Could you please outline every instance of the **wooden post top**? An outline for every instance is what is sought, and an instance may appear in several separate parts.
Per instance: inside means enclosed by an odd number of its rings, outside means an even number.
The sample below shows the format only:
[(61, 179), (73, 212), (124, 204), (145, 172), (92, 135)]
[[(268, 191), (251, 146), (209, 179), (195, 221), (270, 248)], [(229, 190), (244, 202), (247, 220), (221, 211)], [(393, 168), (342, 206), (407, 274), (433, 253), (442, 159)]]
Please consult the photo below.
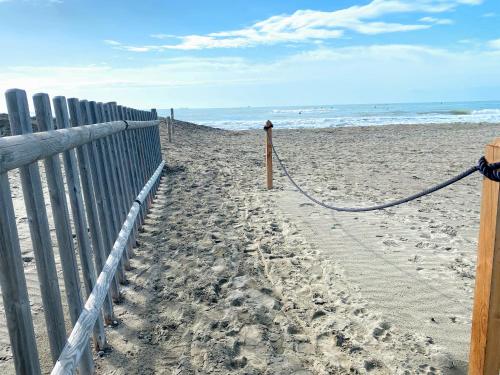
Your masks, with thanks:
[[(500, 147), (500, 137), (498, 138), (496, 138), (487, 145), (487, 147)], [(490, 160), (492, 161), (488, 160), (489, 163), (496, 162), (492, 160)]]

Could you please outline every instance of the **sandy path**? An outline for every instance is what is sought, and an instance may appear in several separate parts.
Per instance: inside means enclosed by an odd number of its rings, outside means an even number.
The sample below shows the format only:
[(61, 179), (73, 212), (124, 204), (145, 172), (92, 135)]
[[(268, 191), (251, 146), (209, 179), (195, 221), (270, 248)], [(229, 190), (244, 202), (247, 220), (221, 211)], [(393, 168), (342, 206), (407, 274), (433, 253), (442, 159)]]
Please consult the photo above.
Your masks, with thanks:
[[(231, 135), (193, 127), (176, 130), (176, 143), (167, 154), (169, 169), (143, 233), (139, 240), (142, 244), (131, 264), (135, 268), (130, 277), (130, 286), (124, 291), (125, 301), (117, 310), (122, 323), (108, 335), (114, 350), (99, 363), (101, 373), (179, 374), (200, 373), (235, 373), (256, 374), (260, 373), (309, 374), (313, 365), (308, 358), (309, 354), (296, 350), (304, 342), (295, 338), (279, 296), (266, 276), (258, 255), (258, 241), (265, 233), (249, 225), (249, 219), (253, 214), (247, 206), (247, 190), (258, 188), (258, 183), (244, 177), (246, 170), (234, 164)], [(191, 137), (184, 143), (179, 142), (184, 132)], [(244, 165), (253, 161), (242, 158)]]
[[(348, 214), (332, 215), (311, 205), (299, 195), (284, 191), (277, 199), (289, 220), (296, 222), (309, 243), (317, 249), (317, 266), (321, 275), (331, 272), (331, 261), (343, 268), (342, 277), (349, 282), (351, 288), (360, 294), (366, 302), (357, 306), (358, 316), (369, 316), (371, 311), (377, 311), (383, 319), (378, 325), (372, 327), (372, 336), (376, 339), (382, 338), (388, 342), (395, 340), (391, 327), (409, 334), (417, 333), (420, 340), (428, 345), (433, 344), (437, 352), (433, 354), (428, 367), (440, 368), (444, 373), (466, 373), (466, 357), (468, 349), (471, 306), (470, 295), (462, 289), (462, 284), (459, 279), (439, 277), (431, 280), (421, 274), (425, 271), (411, 247), (405, 244), (413, 239), (405, 223), (383, 220), (389, 225), (392, 235), (406, 240), (403, 246), (389, 240), (390, 236), (382, 235), (376, 222), (381, 220), (379, 215), (366, 220), (364, 215), (356, 218)], [(395, 356), (391, 361), (394, 368), (405, 367), (407, 358)], [(335, 283), (325, 280), (326, 285), (335, 288)], [(425, 264), (429, 267), (440, 265), (437, 257), (435, 264)], [(401, 344), (405, 345), (406, 338), (400, 336)], [(409, 345), (408, 352), (413, 352)]]

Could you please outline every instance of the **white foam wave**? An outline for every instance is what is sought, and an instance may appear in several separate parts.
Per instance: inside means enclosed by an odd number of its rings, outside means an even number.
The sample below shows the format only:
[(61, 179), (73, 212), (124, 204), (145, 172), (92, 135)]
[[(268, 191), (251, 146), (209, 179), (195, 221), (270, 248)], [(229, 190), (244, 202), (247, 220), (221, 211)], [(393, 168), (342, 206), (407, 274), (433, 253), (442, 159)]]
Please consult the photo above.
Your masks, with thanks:
[(280, 114), (278, 113), (285, 114), (292, 114), (313, 113), (326, 113), (337, 110), (334, 108), (298, 108), (293, 109), (274, 109), (273, 108), (272, 113)]
[(500, 116), (500, 109), (482, 109), (480, 110), (475, 110), (470, 113), (473, 115), (496, 115)]

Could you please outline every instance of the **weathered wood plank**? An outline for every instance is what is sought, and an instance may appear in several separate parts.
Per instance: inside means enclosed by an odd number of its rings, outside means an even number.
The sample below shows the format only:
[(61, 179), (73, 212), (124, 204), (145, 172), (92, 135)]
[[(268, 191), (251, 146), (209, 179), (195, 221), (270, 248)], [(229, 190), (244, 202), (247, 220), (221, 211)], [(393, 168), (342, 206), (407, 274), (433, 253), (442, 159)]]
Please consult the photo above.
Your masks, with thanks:
[[(69, 312), (71, 321), (74, 326), (83, 308), (83, 302), (80, 290), (80, 283), (70, 221), (62, 172), (58, 155), (54, 155), (44, 160), (45, 171), (51, 204), (61, 262)], [(39, 131), (45, 131), (54, 130), (52, 113), (51, 109), (49, 95), (41, 93), (34, 95), (33, 99)], [(80, 374), (92, 374), (94, 370), (93, 358), (89, 346), (84, 350), (80, 368)]]
[[(83, 126), (78, 128), (66, 129), (60, 129), (52, 131), (20, 135), (14, 135), (0, 138), (0, 173), (6, 172), (62, 152), (124, 130), (127, 127), (123, 121), (116, 121), (111, 123), (103, 123), (90, 126)], [(134, 121), (130, 121), (128, 129), (138, 129), (157, 125), (157, 121), (144, 122)]]
[[(122, 155), (123, 155), (124, 167), (125, 189), (127, 201), (127, 205), (130, 207), (134, 199), (135, 195), (133, 191), (133, 187), (132, 172), (133, 165), (132, 156), (127, 147), (127, 138), (128, 133), (126, 131), (118, 134), (118, 139)], [(136, 242), (135, 237), (135, 231), (133, 230), (129, 239), (127, 246), (127, 252), (129, 258), (133, 257), (133, 246)], [(125, 119), (123, 108), (120, 104), (114, 108), (120, 121)], [(135, 224), (134, 227), (135, 230)]]
[[(113, 165), (113, 169), (115, 173), (115, 184), (114, 188), (117, 206), (118, 218), (118, 224), (115, 237), (118, 235), (120, 228), (128, 213), (130, 205), (127, 205), (127, 199), (126, 201), (123, 173), (123, 157), (120, 152), (119, 143), (118, 145), (117, 134), (109, 138), (110, 144), (110, 154)], [(112, 103), (106, 103), (104, 106), (105, 112), (110, 119), (114, 121), (118, 120), (118, 118)], [(130, 268), (128, 256), (128, 252), (125, 252), (121, 261), (125, 270)], [(120, 283), (127, 284), (127, 281), (125, 272), (118, 272)]]
[[(125, 133), (126, 145), (127, 149), (131, 156), (132, 166), (131, 164), (132, 178), (132, 191), (135, 197), (138, 194), (141, 188), (140, 174), (139, 167), (140, 169), (139, 163), (134, 134), (135, 134), (135, 130), (126, 129)], [(138, 232), (139, 226), (139, 220), (136, 220), (132, 234), (132, 238), (131, 242), (134, 247), (137, 243), (136, 236)], [(131, 120), (131, 109), (124, 107), (124, 120)]]
[[(68, 150), (63, 152), (63, 159), (68, 187), (68, 191), (75, 230), (78, 243), (79, 255), (87, 298), (94, 287), (96, 279), (96, 274), (92, 258), (92, 251), (84, 205), (76, 155), (74, 150)], [(66, 97), (58, 96), (53, 99), (54, 110), (56, 117), (56, 124), (59, 129), (67, 129), (70, 125)], [(100, 347), (104, 347), (106, 342), (103, 319), (101, 315), (98, 318), (93, 331), (94, 342)], [(106, 298), (104, 305), (105, 316), (111, 318), (113, 314), (110, 298)]]
[[(112, 158), (110, 137), (100, 140), (100, 148), (97, 149), (101, 154), (101, 158), (103, 162), (107, 183), (105, 187), (107, 191), (106, 193), (108, 197), (108, 216), (107, 216), (110, 232), (113, 234), (109, 237), (111, 241), (106, 248), (108, 257), (114, 242), (119, 232), (122, 223), (119, 217), (118, 199), (116, 195), (116, 183), (115, 179), (116, 172), (114, 164), (114, 159)], [(119, 302), (121, 298), (119, 291), (119, 281), (125, 278), (124, 272), (125, 272), (123, 262), (120, 262), (118, 270), (115, 274), (115, 277), (111, 285), (111, 293), (115, 302)], [(105, 121), (110, 118), (105, 110), (103, 103), (97, 103), (97, 115), (100, 119), (100, 121)]]
[(7, 174), (3, 172), (0, 176), (0, 284), (2, 288), (2, 295), (15, 368), (18, 375), (27, 374), (39, 375), (41, 372), (38, 360), (38, 352), (35, 337), (22, 259), (10, 186)]
[[(116, 184), (114, 173), (116, 173), (111, 153), (112, 144), (111, 137), (106, 137), (98, 146), (98, 150), (101, 156), (103, 165), (103, 169), (107, 183), (105, 187), (107, 191), (108, 205), (108, 214), (106, 218), (107, 219), (110, 232), (110, 240), (106, 248), (106, 254), (108, 257), (121, 227), (122, 222), (119, 217), (115, 184)], [(125, 281), (125, 261), (121, 261), (119, 265), (118, 272), (115, 273), (115, 277), (111, 285), (113, 291), (112, 294), (116, 302), (120, 301), (121, 296), (115, 292), (119, 290), (119, 283)], [(96, 106), (96, 117), (94, 120), (98, 122), (104, 120), (105, 118), (104, 108), (102, 103), (98, 103)]]
[[(37, 163), (21, 166), (20, 171), (22, 187), (31, 235), (31, 239), (36, 261), (44, 312), (52, 358), (56, 361), (66, 341), (66, 334), (64, 322), (64, 317), (53, 251), (41, 180)], [(15, 135), (32, 132), (32, 128), (27, 98), (25, 91), (17, 89), (13, 89), (6, 92), (7, 105), (11, 129), (11, 133)]]
[[(121, 201), (116, 192), (116, 187), (118, 184), (118, 174), (116, 164), (115, 153), (113, 152), (114, 144), (112, 138), (108, 136), (103, 143), (104, 147), (104, 153), (109, 169), (109, 175), (110, 179), (108, 188), (112, 208), (110, 212), (113, 212), (113, 240), (117, 237), (123, 222), (120, 216), (120, 207)], [(120, 281), (125, 281), (125, 262), (121, 260), (118, 267), (118, 271), (115, 273), (117, 286)], [(110, 120), (113, 118), (107, 105), (102, 103), (98, 104), (103, 119)], [(110, 249), (111, 252), (112, 243)]]
[[(122, 176), (122, 186), (124, 202), (126, 208), (127, 214), (130, 207), (134, 199), (133, 193), (130, 188), (129, 177), (130, 158), (130, 154), (126, 152), (124, 138), (124, 131), (116, 135), (116, 142), (118, 155), (120, 162), (120, 168)], [(120, 110), (116, 103), (112, 101), (111, 107), (117, 120), (124, 120), (121, 115)], [(127, 246), (126, 258), (129, 258), (133, 256), (133, 252), (130, 240)]]
[[(104, 172), (104, 166), (105, 162), (101, 160), (101, 156), (96, 142), (92, 142), (86, 145), (90, 163), (94, 192), (95, 201), (100, 225), (100, 229), (103, 240), (104, 250), (99, 254), (99, 258), (95, 261), (99, 263), (97, 267), (99, 273), (103, 267), (115, 240), (115, 236), (110, 225), (111, 222), (110, 211), (107, 210), (108, 206), (108, 200), (112, 198), (106, 188), (106, 184)], [(94, 123), (92, 116), (90, 103), (86, 100), (82, 100), (79, 102), (81, 114), (81, 125), (89, 125)], [(119, 298), (116, 301), (120, 298), (119, 285), (113, 283), (111, 296)], [(106, 319), (107, 324), (113, 324), (113, 317), (107, 316)], [(111, 135), (106, 138), (116, 136)], [(98, 142), (106, 140), (101, 139)]]
[[(93, 188), (94, 181), (92, 180), (91, 165), (89, 157), (87, 144), (77, 148), (78, 163), (87, 216), (92, 241), (92, 245), (94, 252), (94, 261), (97, 272), (100, 272), (102, 267), (101, 256), (105, 251), (104, 241), (100, 229), (100, 224), (98, 216), (96, 203), (94, 199)], [(78, 127), (82, 122), (82, 117), (81, 110), (78, 99), (74, 98), (69, 98), (68, 104), (70, 115), (70, 122), (72, 127)], [(96, 342), (97, 350), (102, 349)], [(113, 316), (106, 319), (114, 320)]]

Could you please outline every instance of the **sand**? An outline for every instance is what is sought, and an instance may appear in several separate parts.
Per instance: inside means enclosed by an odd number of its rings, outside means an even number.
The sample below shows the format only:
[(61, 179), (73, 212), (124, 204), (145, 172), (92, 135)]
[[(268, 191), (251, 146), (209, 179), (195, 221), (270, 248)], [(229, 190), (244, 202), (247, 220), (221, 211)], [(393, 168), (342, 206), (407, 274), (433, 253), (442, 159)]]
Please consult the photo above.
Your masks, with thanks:
[[(263, 155), (264, 131), (230, 132), (176, 122), (173, 143), (168, 144), (163, 130), (162, 141), (168, 169), (139, 241), (128, 277), (129, 284), (123, 287), (124, 301), (114, 309), (120, 324), (107, 330), (111, 350), (96, 360), (99, 374), (412, 374), (466, 374), (466, 370), (477, 239), (481, 179), (478, 174), (450, 188), (401, 207), (373, 213), (337, 214), (308, 203), (289, 183), (275, 165), (275, 190), (265, 190)], [(293, 176), (309, 191), (324, 200), (347, 205), (369, 205), (412, 193), (472, 166), (482, 154), (484, 145), (500, 133), (500, 125), (454, 125), (390, 126), (308, 130), (280, 130), (276, 123), (274, 143)], [(4, 358), (0, 363), (0, 369), (12, 368), (4, 327), (0, 325)]]
[[(143, 237), (140, 256), (135, 259), (125, 302), (119, 309), (123, 323), (109, 335), (114, 350), (99, 362), (100, 374), (151, 373), (327, 374), (358, 373), (388, 374), (421, 373), (462, 374), (466, 372), (471, 306), (474, 279), (481, 177), (476, 175), (449, 189), (399, 208), (368, 214), (335, 214), (306, 202), (275, 168), (275, 191), (264, 190), (263, 131), (226, 132), (177, 123), (173, 145), (163, 144), (170, 169)], [(398, 126), (291, 131), (275, 129), (274, 143), (297, 180), (313, 193), (328, 201), (359, 205), (376, 203), (409, 194), (475, 164), (486, 143), (499, 133), (499, 125), (454, 125)]]

